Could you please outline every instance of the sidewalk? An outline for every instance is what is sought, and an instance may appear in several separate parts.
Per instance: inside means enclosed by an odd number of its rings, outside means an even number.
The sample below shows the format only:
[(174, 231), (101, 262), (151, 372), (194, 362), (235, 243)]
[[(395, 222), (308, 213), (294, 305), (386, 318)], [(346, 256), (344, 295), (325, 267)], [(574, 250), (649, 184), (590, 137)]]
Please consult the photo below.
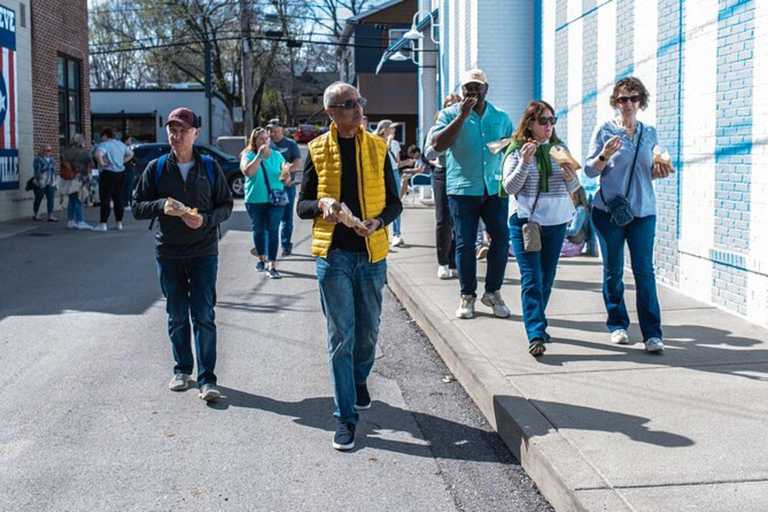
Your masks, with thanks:
[[(510, 258), (502, 293), (513, 314), (510, 319), (497, 319), (478, 301), (474, 320), (458, 320), (453, 316), (459, 302), (459, 280), (438, 281), (434, 241), (434, 209), (407, 206), (402, 218), (406, 247), (393, 249), (388, 259), (389, 285), (429, 338), (451, 370), (521, 462), (546, 498), (559, 510), (707, 510), (764, 510), (768, 501), (768, 447), (765, 431), (768, 420), (768, 331), (732, 315), (659, 285), (666, 349), (664, 355), (645, 354), (637, 326), (633, 323), (629, 336), (636, 345), (622, 346), (609, 343), (601, 291), (601, 264), (598, 258), (571, 258), (561, 260), (548, 312), (552, 342), (538, 361), (529, 355), (520, 313), (519, 274), (515, 261)], [(626, 300), (634, 320), (634, 287), (630, 271), (626, 276)], [(478, 264), (478, 292), (482, 294), (485, 263)]]

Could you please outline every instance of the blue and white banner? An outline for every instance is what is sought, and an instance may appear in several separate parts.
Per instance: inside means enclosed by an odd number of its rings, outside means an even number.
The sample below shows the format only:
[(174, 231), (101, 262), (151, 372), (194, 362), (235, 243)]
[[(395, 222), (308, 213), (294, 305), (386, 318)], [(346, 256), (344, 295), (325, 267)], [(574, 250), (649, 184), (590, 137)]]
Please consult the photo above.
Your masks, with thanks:
[(19, 189), (19, 155), (17, 143), (18, 125), (17, 107), (16, 48), (16, 12), (0, 4), (0, 189)]

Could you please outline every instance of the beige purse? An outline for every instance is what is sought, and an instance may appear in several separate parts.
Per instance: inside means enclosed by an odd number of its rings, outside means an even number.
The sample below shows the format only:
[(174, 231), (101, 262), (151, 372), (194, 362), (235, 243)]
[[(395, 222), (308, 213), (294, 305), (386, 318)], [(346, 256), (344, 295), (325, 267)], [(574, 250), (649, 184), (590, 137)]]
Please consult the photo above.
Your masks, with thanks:
[(539, 188), (527, 222), (522, 227), (522, 231), (524, 246), (524, 250), (527, 252), (540, 252), (542, 247), (541, 242), (541, 226), (537, 223), (532, 221), (533, 216), (539, 197), (541, 190), (541, 186), (539, 183)]

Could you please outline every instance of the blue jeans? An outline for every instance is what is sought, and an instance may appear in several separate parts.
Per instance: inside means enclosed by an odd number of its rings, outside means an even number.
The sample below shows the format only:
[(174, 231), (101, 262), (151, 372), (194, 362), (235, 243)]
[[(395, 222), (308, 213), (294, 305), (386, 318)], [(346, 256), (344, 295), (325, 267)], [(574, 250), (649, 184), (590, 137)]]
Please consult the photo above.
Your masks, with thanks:
[[(401, 236), (401, 216), (398, 216), (392, 223), (392, 232), (393, 236)], [(398, 196), (400, 195), (401, 187), (401, 176), (399, 170), (395, 168), (392, 172), (394, 176)]]
[(198, 367), (198, 385), (215, 384), (217, 379), (214, 373), (216, 361), (216, 327), (215, 323), (216, 283), (218, 255), (193, 258), (174, 259), (157, 258), (157, 269), (162, 291), (166, 299), (166, 310), (168, 314), (168, 331), (172, 344), (175, 364), (174, 373), (192, 374), (194, 359), (191, 347), (189, 318), (191, 313)]
[(78, 223), (83, 222), (84, 220), (83, 204), (79, 199), (79, 195), (78, 191), (68, 195), (67, 218), (68, 221), (74, 221)]
[(278, 250), (278, 233), (285, 206), (274, 206), (268, 203), (245, 203), (246, 209), (250, 218), (253, 237), (254, 246), (257, 252), (261, 256), (267, 255), (267, 261), (272, 262), (276, 261)]
[(623, 276), (624, 270), (624, 253), (625, 241), (629, 248), (632, 269), (636, 286), (636, 304), (640, 326), (644, 341), (652, 337), (662, 338), (661, 323), (661, 314), (656, 287), (655, 273), (653, 264), (656, 216), (636, 217), (628, 225), (621, 227), (612, 222), (610, 214), (597, 208), (592, 208), (592, 219), (602, 253), (604, 270), (603, 275), (603, 296), (608, 316), (606, 324), (611, 332), (620, 329), (627, 329), (631, 322), (625, 305)]
[(525, 252), (524, 247), (522, 227), (529, 219), (519, 218), (515, 212), (509, 219), (511, 242), (520, 271), (521, 277), (521, 300), (523, 317), (527, 335), (529, 341), (536, 339), (548, 340), (546, 330), (548, 325), (545, 313), (555, 278), (558, 262), (565, 235), (567, 223), (551, 226), (541, 226), (541, 236), (542, 250), (537, 252)]
[(494, 292), (500, 290), (503, 282), (508, 256), (509, 240), (507, 222), (508, 200), (497, 195), (475, 196), (449, 195), (448, 200), (454, 227), (456, 242), (456, 261), (462, 295), (476, 296), (477, 282), (477, 263), (475, 251), (479, 219), (483, 219), (491, 239), (487, 260), (487, 271), (485, 285), (485, 292)]
[(317, 273), (321, 302), (327, 325), (327, 342), (336, 410), (334, 415), (340, 422), (357, 423), (359, 417), (355, 408), (356, 396), (355, 385), (365, 384), (374, 362), (376, 345), (379, 329), (382, 304), (382, 291), (386, 278), (386, 260), (369, 264), (367, 252), (344, 251), (336, 249), (329, 252), (327, 258), (317, 258)]
[(280, 239), (283, 250), (292, 251), (293, 247), (292, 238), (294, 214), (294, 206), (296, 193), (296, 189), (295, 185), (285, 188), (289, 198), (289, 203), (285, 205), (280, 225)]
[(43, 197), (46, 197), (48, 215), (52, 215), (54, 207), (56, 188), (55, 186), (48, 186), (44, 187), (39, 187), (34, 189), (34, 198), (33, 209), (34, 215), (38, 214)]

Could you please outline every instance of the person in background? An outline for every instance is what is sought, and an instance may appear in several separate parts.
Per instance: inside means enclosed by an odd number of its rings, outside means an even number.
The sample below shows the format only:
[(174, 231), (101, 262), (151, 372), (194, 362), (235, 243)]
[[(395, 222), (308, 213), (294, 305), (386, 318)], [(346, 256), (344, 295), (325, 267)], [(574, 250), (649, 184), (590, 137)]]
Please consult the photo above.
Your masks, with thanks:
[[(388, 119), (380, 120), (374, 134), (384, 139), (387, 143), (388, 155), (400, 199), (403, 195), (402, 188), (402, 177), (400, 172), (400, 168), (402, 163), (400, 157), (401, 147), (395, 136), (395, 129), (400, 123), (395, 123)], [(404, 245), (404, 240), (401, 231), (401, 216), (399, 216), (392, 222), (392, 238), (391, 245), (394, 247), (399, 247)]]
[[(453, 223), (451, 218), (446, 190), (446, 163), (445, 152), (437, 152), (432, 144), (433, 132), (435, 128), (434, 124), (426, 136), (425, 156), (437, 163), (433, 168), (432, 181), (436, 223), (435, 230), (435, 241), (438, 263), (437, 278), (442, 279), (449, 279), (456, 276), (456, 250)], [(460, 97), (454, 93), (450, 93), (444, 100), (442, 105), (443, 109), (461, 101)], [(436, 113), (434, 120), (436, 122), (438, 117)]]
[(93, 230), (103, 232), (108, 231), (107, 224), (111, 210), (110, 199), (114, 204), (114, 210), (117, 230), (123, 230), (124, 203), (125, 163), (133, 157), (133, 151), (120, 141), (115, 140), (113, 131), (109, 127), (101, 132), (101, 141), (95, 151), (95, 158), (98, 164), (99, 170), (100, 222)]
[[(132, 157), (131, 159), (125, 162), (125, 180), (123, 196), (123, 200), (124, 206), (130, 207), (134, 182), (136, 178), (137, 163), (135, 157)], [(122, 137), (121, 142), (129, 148), (135, 143), (133, 137), (127, 135)]]
[(72, 179), (59, 178), (59, 192), (68, 197), (67, 216), (67, 229), (92, 230), (94, 227), (84, 221), (83, 201), (90, 195), (90, 188), (91, 172), (93, 168), (93, 159), (87, 148), (85, 139), (82, 134), (75, 134), (72, 138), (62, 157), (62, 161), (67, 161), (74, 171), (75, 175)]
[(276, 267), (279, 244), (278, 231), (286, 206), (271, 204), (269, 190), (284, 190), (285, 184), (290, 182), (290, 174), (281, 170), (285, 161), (279, 151), (270, 149), (268, 131), (264, 128), (258, 127), (252, 131), (247, 145), (241, 154), (240, 168), (245, 178), (245, 206), (250, 219), (254, 245), (250, 253), (259, 258), (255, 270), (259, 272), (266, 272), (270, 279), (280, 279), (281, 276)]
[[(512, 212), (509, 222), (512, 243), (521, 275), (521, 303), (524, 322), (529, 344), (528, 352), (535, 357), (541, 356), (546, 350), (545, 344), (550, 338), (547, 332), (548, 323), (545, 312), (550, 297), (568, 221), (572, 218), (574, 209), (570, 194), (580, 186), (574, 170), (569, 165), (559, 165), (550, 154), (550, 149), (558, 145), (565, 146), (555, 133), (556, 118), (552, 106), (543, 101), (534, 101), (529, 104), (520, 120), (512, 141), (505, 154), (503, 165), (503, 188), (507, 193), (516, 197), (516, 211)], [(523, 241), (527, 223), (539, 228), (540, 248), (532, 249)]]
[(269, 131), (270, 141), (269, 145), (271, 149), (276, 150), (281, 154), (284, 160), (290, 164), (290, 181), (284, 184), (289, 199), (289, 203), (285, 207), (280, 224), (280, 240), (282, 248), (282, 256), (286, 257), (291, 255), (293, 247), (292, 238), (296, 189), (295, 182), (296, 174), (301, 168), (301, 153), (298, 145), (294, 140), (284, 137), (284, 131), (279, 119), (276, 118), (271, 120), (267, 126)]
[(572, 199), (575, 210), (572, 218), (568, 224), (565, 234), (565, 239), (561, 251), (561, 257), (571, 257), (580, 255), (582, 253), (585, 243), (589, 239), (590, 227), (589, 219), (590, 215), (590, 205), (587, 199), (583, 187), (580, 187), (571, 194)]
[[(585, 174), (590, 177), (600, 176), (599, 190), (594, 199), (591, 217), (600, 245), (603, 262), (603, 297), (607, 312), (606, 324), (611, 334), (611, 342), (629, 345), (628, 329), (631, 321), (624, 300), (624, 265), (625, 245), (628, 246), (636, 289), (636, 307), (645, 350), (653, 353), (662, 352), (665, 347), (662, 338), (660, 305), (658, 299), (653, 259), (656, 228), (656, 200), (652, 180), (665, 178), (675, 170), (664, 164), (654, 163), (653, 149), (658, 143), (656, 128), (637, 121), (637, 113), (648, 106), (650, 96), (644, 84), (637, 77), (624, 77), (615, 83), (609, 102), (620, 115), (597, 126), (592, 137), (584, 169)], [(624, 196), (633, 217), (626, 225), (622, 223), (628, 219), (615, 218), (608, 203), (615, 203), (616, 196)]]
[(38, 214), (43, 197), (46, 197), (47, 215), (48, 222), (58, 222), (58, 220), (53, 214), (56, 190), (56, 166), (52, 154), (52, 149), (50, 145), (45, 145), (40, 148), (38, 155), (35, 158), (33, 163), (34, 171), (34, 182), (36, 186), (34, 190), (33, 216), (33, 220), (39, 221), (44, 219)]
[(462, 102), (441, 110), (432, 137), (432, 145), (436, 151), (446, 151), (446, 182), (449, 204), (456, 234), (457, 262), (460, 284), (460, 305), (456, 312), (458, 318), (474, 318), (477, 283), (477, 264), (475, 249), (479, 219), (483, 219), (491, 239), (485, 283), (485, 291), (480, 301), (492, 309), (494, 315), (501, 318), (509, 317), (510, 313), (499, 292), (503, 284), (509, 244), (507, 221), (508, 200), (499, 196), (501, 154), (493, 154), (486, 144), (511, 136), (513, 125), (507, 114), (495, 108), (486, 98), (489, 85), (483, 70), (471, 69), (461, 75)]

